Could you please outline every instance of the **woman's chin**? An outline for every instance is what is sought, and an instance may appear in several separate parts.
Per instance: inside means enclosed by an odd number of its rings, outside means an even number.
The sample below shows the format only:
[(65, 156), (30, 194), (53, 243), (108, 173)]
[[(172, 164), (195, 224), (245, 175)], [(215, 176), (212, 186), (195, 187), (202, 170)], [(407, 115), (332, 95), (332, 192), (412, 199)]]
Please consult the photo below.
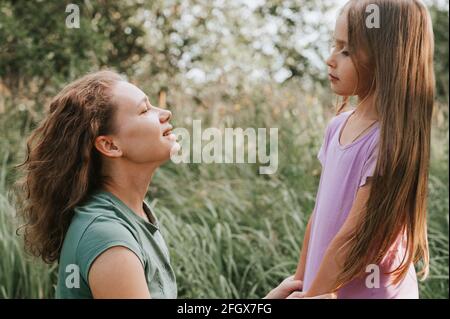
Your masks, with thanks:
[(168, 134), (170, 135), (162, 136), (161, 138), (161, 142), (165, 145), (170, 149), (171, 149), (173, 145), (177, 143), (177, 139), (175, 134)]
[(178, 152), (181, 148), (180, 144), (176, 141), (176, 138), (174, 139), (170, 137), (166, 136), (162, 136), (160, 139), (159, 145), (157, 147), (156, 145), (153, 147), (158, 149), (158, 151), (156, 155), (154, 151), (153, 153), (153, 157), (152, 161), (161, 165), (171, 159), (172, 155), (178, 153)]
[(171, 146), (170, 151), (170, 156), (168, 157), (172, 158), (172, 156), (174, 156), (180, 151), (181, 147), (181, 146), (178, 142), (174, 141)]
[(170, 141), (175, 142), (176, 142), (176, 138), (177, 139), (175, 134), (171, 133), (162, 137)]
[(168, 160), (169, 160), (180, 151), (181, 147), (181, 145), (176, 141), (176, 137), (175, 139), (167, 137), (163, 137), (164, 141), (162, 142), (164, 149), (164, 154), (165, 154), (164, 158), (164, 162)]

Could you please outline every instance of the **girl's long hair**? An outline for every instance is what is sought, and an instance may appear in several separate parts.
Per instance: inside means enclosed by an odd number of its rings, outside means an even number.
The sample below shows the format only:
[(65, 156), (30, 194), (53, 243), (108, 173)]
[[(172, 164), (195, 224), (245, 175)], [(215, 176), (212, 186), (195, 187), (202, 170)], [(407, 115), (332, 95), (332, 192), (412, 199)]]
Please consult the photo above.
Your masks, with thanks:
[[(429, 266), (429, 257), (426, 222), (431, 126), (435, 85), (433, 62), (434, 41), (430, 14), (420, 0), (350, 0), (345, 7), (348, 15), (348, 33), (350, 53), (357, 70), (371, 70), (371, 78), (368, 86), (374, 97), (375, 106), (379, 116), (380, 132), (377, 163), (372, 181), (372, 187), (362, 220), (344, 245), (349, 247), (349, 253), (336, 283), (336, 289), (358, 276), (363, 275), (368, 264), (379, 264), (393, 243), (401, 236), (407, 237), (405, 256), (397, 269), (392, 271), (394, 284), (400, 282), (407, 273), (411, 263), (421, 262), (422, 268), (419, 274), (423, 279), (427, 277)], [(371, 4), (379, 7), (380, 28), (367, 28), (366, 21), (368, 14), (366, 8)], [(360, 52), (364, 52), (369, 61), (361, 64), (362, 59), (357, 57)], [(346, 97), (338, 112), (346, 105)]]
[(102, 184), (100, 155), (94, 147), (94, 141), (97, 136), (113, 132), (112, 121), (115, 109), (111, 98), (111, 87), (122, 78), (112, 71), (99, 71), (85, 76), (67, 85), (50, 103), (49, 112), (37, 129), (33, 131), (27, 142), (27, 153), (26, 160), (18, 166), (23, 172), (23, 177), (18, 184), (18, 213), (24, 223), (17, 231), (23, 231), (25, 246), (27, 251), (49, 263), (58, 261), (65, 235), (73, 215), (73, 208), (84, 200), (90, 192)]

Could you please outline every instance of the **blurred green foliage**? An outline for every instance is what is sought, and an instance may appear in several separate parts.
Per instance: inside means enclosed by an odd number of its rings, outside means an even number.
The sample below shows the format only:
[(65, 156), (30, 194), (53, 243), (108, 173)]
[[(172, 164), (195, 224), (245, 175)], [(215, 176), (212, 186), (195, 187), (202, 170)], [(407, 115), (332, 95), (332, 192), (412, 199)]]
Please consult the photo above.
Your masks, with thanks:
[[(135, 3), (116, 1), (80, 2), (80, 28), (66, 28), (66, 1), (26, 1), (2, 0), (0, 11), (0, 76), (3, 85), (13, 92), (28, 90), (30, 86), (37, 87), (37, 92), (41, 92), (48, 86), (58, 86), (58, 82), (65, 81), (69, 78), (77, 77), (96, 66), (100, 67), (106, 65), (117, 69), (118, 71), (131, 74), (130, 66), (137, 61), (146, 53), (141, 41), (144, 34), (142, 26), (134, 18), (139, 5)], [(124, 37), (126, 28), (131, 28), (131, 32)]]

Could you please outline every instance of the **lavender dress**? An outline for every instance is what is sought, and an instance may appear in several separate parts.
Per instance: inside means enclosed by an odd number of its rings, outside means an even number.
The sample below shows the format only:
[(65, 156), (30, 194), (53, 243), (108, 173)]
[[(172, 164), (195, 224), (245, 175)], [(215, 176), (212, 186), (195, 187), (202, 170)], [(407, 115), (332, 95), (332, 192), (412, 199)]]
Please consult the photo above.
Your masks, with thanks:
[[(358, 188), (364, 185), (368, 177), (372, 175), (375, 168), (377, 157), (379, 133), (380, 129), (378, 122), (361, 136), (351, 143), (343, 146), (339, 142), (339, 136), (348, 118), (355, 110), (350, 110), (334, 117), (330, 122), (327, 127), (323, 143), (319, 152), (318, 158), (322, 165), (322, 171), (311, 228), (304, 278), (304, 292), (309, 289), (318, 271), (327, 248), (344, 223), (355, 199)], [(405, 236), (400, 236), (398, 240), (392, 244), (391, 248), (379, 265), (379, 277), (371, 267), (365, 276), (352, 280), (338, 291), (338, 298), (418, 298), (418, 287), (414, 264), (410, 265), (409, 270), (405, 278), (395, 286), (390, 282), (391, 276), (384, 273), (396, 268), (400, 263), (403, 257), (405, 249)]]

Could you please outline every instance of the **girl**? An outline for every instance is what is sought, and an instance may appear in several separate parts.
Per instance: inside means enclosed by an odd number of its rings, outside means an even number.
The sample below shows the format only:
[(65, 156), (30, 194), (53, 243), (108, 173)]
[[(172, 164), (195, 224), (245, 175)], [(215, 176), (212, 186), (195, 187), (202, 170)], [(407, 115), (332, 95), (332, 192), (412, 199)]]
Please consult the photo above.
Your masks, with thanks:
[[(433, 53), (433, 36), (430, 15), (420, 0), (351, 0), (346, 4), (336, 22), (333, 51), (327, 62), (332, 91), (345, 98), (336, 115), (328, 124), (323, 143), (318, 155), (323, 168), (314, 210), (307, 227), (297, 269), (294, 278), (303, 281), (303, 291), (292, 293), (291, 298), (308, 297), (333, 292), (340, 298), (418, 298), (418, 288), (414, 263), (422, 261), (421, 275), (426, 278), (429, 263), (426, 218), (427, 189), (430, 146), (430, 134), (434, 92)], [(379, 14), (380, 23), (379, 28), (366, 25), (369, 13)], [(357, 95), (357, 108), (341, 112), (348, 103), (349, 97)], [(367, 10), (369, 5), (377, 7), (375, 11)]]
[[(26, 222), (24, 236), (25, 244), (29, 251), (49, 263), (59, 261), (58, 281), (56, 291), (56, 298), (175, 298), (177, 294), (175, 276), (170, 263), (169, 254), (156, 217), (144, 199), (154, 172), (163, 163), (179, 148), (170, 124), (171, 112), (151, 105), (146, 94), (111, 71), (101, 71), (87, 75), (65, 87), (51, 102), (49, 113), (42, 123), (33, 133), (28, 142), (28, 156), (24, 163), (25, 175), (22, 185), (25, 196), (20, 203), (22, 216)], [(265, 298), (285, 298), (300, 285), (300, 281), (289, 278), (271, 291)]]

